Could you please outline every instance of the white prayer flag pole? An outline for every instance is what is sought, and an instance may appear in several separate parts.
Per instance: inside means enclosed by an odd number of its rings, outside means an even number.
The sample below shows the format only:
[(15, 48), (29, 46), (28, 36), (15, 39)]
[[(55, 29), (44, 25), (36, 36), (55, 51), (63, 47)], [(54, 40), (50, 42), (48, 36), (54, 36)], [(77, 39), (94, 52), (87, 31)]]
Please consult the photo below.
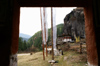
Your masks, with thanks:
[(47, 45), (48, 37), (48, 33), (47, 20), (47, 8), (44, 8), (44, 25), (45, 37), (45, 41), (46, 45), (45, 43), (46, 47), (46, 56), (48, 56), (47, 49)]
[[(43, 7), (41, 9), (41, 15), (42, 19), (41, 20), (42, 24), (41, 22), (42, 32), (42, 41), (45, 46), (46, 44), (46, 57), (47, 55), (47, 46), (48, 34), (47, 21), (47, 8)], [(44, 53), (44, 50), (43, 51)]]
[(43, 14), (43, 8), (41, 6), (40, 11), (41, 24), (42, 36), (42, 40), (43, 52), (43, 60), (45, 60), (44, 49), (44, 34), (43, 36), (44, 32), (44, 25), (43, 21), (44, 23), (43, 19), (44, 21)]
[(51, 6), (51, 33), (52, 37), (51, 35), (52, 39), (52, 60), (54, 60), (54, 51), (56, 48), (56, 40), (57, 36), (55, 35), (57, 35), (56, 22), (56, 14), (55, 10), (56, 12), (55, 8), (52, 8)]

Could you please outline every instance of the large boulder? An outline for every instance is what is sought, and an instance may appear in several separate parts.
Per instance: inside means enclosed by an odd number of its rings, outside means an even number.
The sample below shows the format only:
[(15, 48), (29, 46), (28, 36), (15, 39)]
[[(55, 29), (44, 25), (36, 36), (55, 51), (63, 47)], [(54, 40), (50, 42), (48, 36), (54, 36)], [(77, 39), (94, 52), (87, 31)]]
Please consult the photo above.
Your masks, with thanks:
[(78, 36), (81, 37), (85, 37), (85, 27), (84, 14), (83, 8), (77, 8), (75, 9), (69, 13), (69, 14), (65, 16), (64, 21), (64, 34), (69, 35), (71, 35), (73, 38), (74, 40), (76, 36), (77, 38)]

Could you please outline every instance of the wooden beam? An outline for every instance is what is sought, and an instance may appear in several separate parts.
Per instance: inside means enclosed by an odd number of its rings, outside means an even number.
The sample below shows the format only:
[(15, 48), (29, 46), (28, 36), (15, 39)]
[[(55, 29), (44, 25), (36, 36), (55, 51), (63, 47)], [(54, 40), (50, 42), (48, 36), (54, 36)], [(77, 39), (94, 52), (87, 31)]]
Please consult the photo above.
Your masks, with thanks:
[(57, 7), (82, 7), (87, 6), (87, 5), (92, 3), (91, 0), (17, 0), (20, 6), (23, 7), (42, 7), (40, 6), (45, 7), (52, 7), (50, 6)]
[(13, 17), (12, 30), (12, 38), (11, 51), (12, 54), (16, 54), (18, 52), (18, 48), (19, 34), (19, 20), (20, 16), (19, 18), (20, 14), (20, 7), (16, 1), (17, 0), (14, 0), (14, 4), (13, 13)]
[(90, 6), (86, 6), (88, 7), (84, 7), (85, 23), (85, 27), (86, 37), (86, 42), (87, 52), (88, 66), (98, 66), (98, 57), (97, 53), (96, 40), (94, 27), (93, 20), (93, 8)]

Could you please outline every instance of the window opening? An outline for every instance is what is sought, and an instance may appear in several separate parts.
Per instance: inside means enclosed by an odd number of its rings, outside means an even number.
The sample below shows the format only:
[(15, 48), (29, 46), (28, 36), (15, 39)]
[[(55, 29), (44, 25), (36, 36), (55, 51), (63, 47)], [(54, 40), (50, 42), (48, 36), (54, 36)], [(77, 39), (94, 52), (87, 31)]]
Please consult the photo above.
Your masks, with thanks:
[[(56, 44), (57, 50), (53, 52), (55, 56), (54, 57), (56, 62), (55, 65), (60, 66), (60, 65), (62, 66), (66, 65), (70, 66), (75, 65), (80, 66), (87, 65), (86, 51), (85, 34), (85, 24), (83, 8), (77, 7), (79, 8), (75, 7), (71, 8), (72, 7), (54, 7), (56, 10), (56, 17), (57, 35)], [(50, 63), (47, 63), (52, 59), (51, 57), (52, 51), (49, 51), (50, 50), (51, 50), (51, 18), (51, 11), (50, 7), (47, 8), (48, 14), (47, 12), (48, 16), (47, 20), (48, 22), (48, 41), (47, 45), (48, 51), (48, 57), (47, 58), (45, 54), (45, 60), (46, 61), (43, 61), (42, 50), (42, 39), (41, 24), (40, 11), (40, 7), (31, 7), (25, 8), (27, 7), (21, 7), (20, 10), (20, 26), (19, 43), (19, 47), (17, 57), (18, 55), (18, 66), (29, 66), (33, 65), (44, 66), (50, 65)], [(45, 49), (47, 48), (44, 45), (44, 49)], [(27, 35), (25, 36), (25, 34), (29, 34)], [(23, 37), (24, 35), (25, 37)], [(28, 36), (28, 40), (27, 38)], [(45, 51), (46, 54), (46, 50)], [(34, 31), (36, 32), (33, 32)], [(21, 34), (22, 33), (24, 34)]]

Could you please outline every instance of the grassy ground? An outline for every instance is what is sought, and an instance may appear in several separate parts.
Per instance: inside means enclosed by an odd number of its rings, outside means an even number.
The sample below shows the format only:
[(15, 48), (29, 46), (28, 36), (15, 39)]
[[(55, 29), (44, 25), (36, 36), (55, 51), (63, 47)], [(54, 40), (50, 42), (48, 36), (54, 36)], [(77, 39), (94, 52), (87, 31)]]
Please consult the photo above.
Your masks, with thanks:
[(86, 54), (81, 54), (77, 53), (74, 51), (68, 51), (63, 53), (65, 54), (61, 56), (57, 56), (56, 55), (55, 60), (58, 60), (58, 63), (54, 65), (57, 66), (87, 66), (87, 63)]
[[(87, 59), (86, 56), (87, 58), (86, 51), (83, 51), (83, 54), (79, 54), (76, 50), (80, 49), (76, 47), (77, 48), (73, 47), (75, 48), (72, 47), (70, 48), (74, 50), (69, 50), (63, 53), (65, 54), (61, 56), (55, 56), (55, 60), (58, 62), (53, 65), (54, 66), (87, 66)], [(28, 54), (24, 55), (18, 55), (18, 66), (50, 66), (50, 63), (47, 62), (50, 60), (51, 60), (51, 55), (48, 55), (48, 57), (45, 57), (45, 60), (43, 60), (42, 52), (36, 52), (38, 53), (33, 53), (33, 55)]]
[(43, 52), (38, 52), (32, 55), (26, 55), (18, 56), (18, 66), (48, 66), (48, 62), (47, 61), (49, 58), (50, 57), (46, 58), (46, 60), (44, 62), (42, 56), (43, 58), (42, 53)]

